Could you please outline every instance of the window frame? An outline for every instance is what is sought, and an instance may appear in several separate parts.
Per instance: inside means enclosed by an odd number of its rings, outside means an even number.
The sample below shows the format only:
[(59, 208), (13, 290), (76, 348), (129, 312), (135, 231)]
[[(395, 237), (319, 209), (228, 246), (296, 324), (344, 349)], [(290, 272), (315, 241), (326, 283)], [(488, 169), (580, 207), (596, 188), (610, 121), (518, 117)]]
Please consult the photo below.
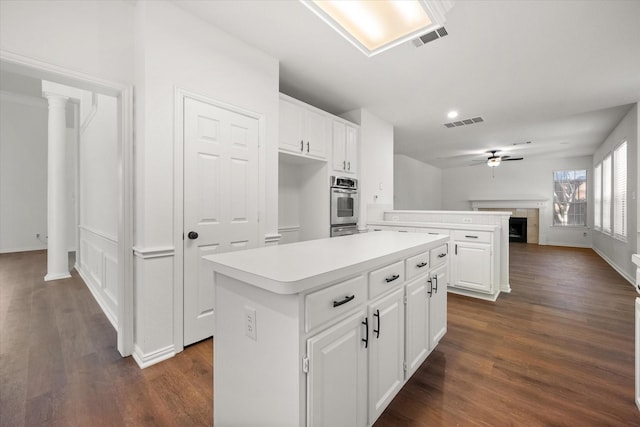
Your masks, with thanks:
[[(588, 228), (588, 206), (589, 170), (586, 168), (580, 168), (578, 169), (565, 169), (552, 171), (553, 199), (553, 205), (551, 211), (552, 218), (551, 221), (551, 226), (565, 229), (570, 228), (577, 228), (581, 229)], [(583, 201), (577, 202), (571, 202), (572, 205), (584, 205), (581, 215), (583, 218), (583, 223), (579, 224), (568, 224), (556, 223), (556, 213), (555, 209), (556, 199), (556, 184), (561, 181), (556, 181), (556, 174), (561, 173), (572, 173), (575, 175), (576, 172), (584, 173), (584, 197)]]
[[(602, 160), (602, 205), (601, 209), (602, 215), (602, 226), (601, 230), (603, 234), (612, 235), (613, 226), (612, 225), (613, 221), (612, 214), (612, 182), (613, 160), (612, 153), (608, 153)], [(605, 167), (608, 163), (608, 172)], [(607, 221), (605, 224), (605, 217)], [(606, 201), (607, 205), (604, 205)]]
[[(626, 242), (628, 234), (628, 170), (628, 146), (626, 138), (620, 142), (613, 150), (612, 181), (612, 228), (611, 235), (617, 239)], [(623, 197), (621, 218), (618, 218), (619, 200), (620, 196)], [(624, 172), (623, 183), (625, 188), (621, 189), (617, 187), (621, 184), (619, 173)], [(624, 159), (619, 158), (618, 155), (624, 148)], [(623, 164), (623, 172), (620, 168), (621, 160), (624, 160)]]
[(602, 230), (602, 162), (600, 162), (594, 167), (593, 180), (593, 192), (594, 222), (594, 229), (600, 231)]

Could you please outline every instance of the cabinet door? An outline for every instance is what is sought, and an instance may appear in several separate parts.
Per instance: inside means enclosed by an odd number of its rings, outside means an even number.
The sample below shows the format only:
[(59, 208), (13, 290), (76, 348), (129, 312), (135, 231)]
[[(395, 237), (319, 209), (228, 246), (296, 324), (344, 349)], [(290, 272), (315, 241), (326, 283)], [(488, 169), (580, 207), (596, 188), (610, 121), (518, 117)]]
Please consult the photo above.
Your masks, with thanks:
[(447, 273), (447, 267), (445, 265), (433, 270), (430, 275), (431, 279), (431, 289), (429, 313), (429, 322), (430, 350), (433, 350), (440, 340), (445, 334), (447, 330), (447, 284), (448, 280)]
[(283, 150), (299, 153), (303, 153), (303, 146), (306, 150), (306, 145), (303, 145), (303, 136), (304, 109), (300, 106), (287, 100), (280, 99), (279, 122), (279, 148)]
[(490, 244), (465, 242), (455, 242), (452, 267), (453, 282), (454, 286), (482, 292), (492, 293), (492, 287), (491, 268), (492, 264)]
[(346, 144), (345, 148), (346, 166), (345, 170), (347, 173), (356, 174), (357, 170), (358, 163), (357, 154), (358, 150), (357, 149), (357, 129), (351, 126), (347, 125), (346, 128)]
[(369, 423), (372, 424), (382, 412), (401, 388), (404, 380), (404, 371), (403, 367), (404, 357), (404, 286), (370, 305), (368, 315), (370, 327), (369, 336), (370, 340), (369, 353)]
[(363, 341), (365, 312), (362, 310), (331, 328), (307, 340), (307, 349), (309, 360), (309, 370), (307, 378), (307, 426), (342, 426), (347, 427), (367, 425), (367, 407), (366, 394), (367, 381), (366, 358), (367, 352)]
[(340, 172), (344, 172), (346, 168), (345, 147), (346, 139), (345, 126), (343, 122), (334, 121), (332, 127), (332, 140), (333, 155), (332, 153), (333, 161), (333, 169)]
[(306, 137), (304, 143), (304, 153), (311, 156), (324, 159), (326, 156), (326, 142), (328, 138), (327, 121), (328, 119), (324, 115), (312, 110), (305, 110), (305, 119)]
[(429, 326), (429, 296), (427, 292), (427, 276), (423, 275), (422, 277), (406, 285), (405, 342), (405, 354), (406, 366), (405, 379), (407, 379), (413, 374), (426, 358), (430, 349)]

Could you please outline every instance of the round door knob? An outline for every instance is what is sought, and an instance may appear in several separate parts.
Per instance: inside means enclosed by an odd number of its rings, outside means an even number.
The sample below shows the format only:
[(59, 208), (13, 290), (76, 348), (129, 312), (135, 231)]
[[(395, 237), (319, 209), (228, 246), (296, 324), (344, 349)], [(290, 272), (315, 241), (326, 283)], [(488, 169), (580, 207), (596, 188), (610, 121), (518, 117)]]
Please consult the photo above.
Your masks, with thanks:
[(198, 238), (198, 233), (194, 231), (190, 231), (188, 234), (188, 238), (192, 240), (194, 240)]

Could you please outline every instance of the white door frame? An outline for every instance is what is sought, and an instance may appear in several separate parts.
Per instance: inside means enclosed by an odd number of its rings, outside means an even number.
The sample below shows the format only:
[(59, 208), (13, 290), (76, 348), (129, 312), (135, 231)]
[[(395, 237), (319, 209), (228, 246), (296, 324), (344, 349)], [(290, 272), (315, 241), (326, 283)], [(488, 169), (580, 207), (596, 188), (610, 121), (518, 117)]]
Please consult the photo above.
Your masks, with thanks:
[(258, 177), (259, 181), (258, 192), (258, 246), (264, 246), (265, 227), (263, 219), (265, 210), (264, 185), (266, 178), (266, 152), (265, 148), (266, 134), (265, 119), (263, 115), (178, 87), (174, 87), (174, 94), (174, 185), (174, 320), (174, 346), (176, 354), (184, 349), (184, 248), (183, 244), (184, 220), (184, 99), (189, 98), (256, 119), (259, 123), (258, 146)]
[(117, 347), (123, 358), (132, 354), (134, 342), (133, 329), (133, 246), (132, 154), (133, 150), (133, 86), (109, 81), (35, 59), (0, 49), (0, 61), (7, 70), (37, 78), (117, 97), (119, 106), (118, 177), (119, 177), (118, 194), (119, 205), (118, 210), (118, 312)]

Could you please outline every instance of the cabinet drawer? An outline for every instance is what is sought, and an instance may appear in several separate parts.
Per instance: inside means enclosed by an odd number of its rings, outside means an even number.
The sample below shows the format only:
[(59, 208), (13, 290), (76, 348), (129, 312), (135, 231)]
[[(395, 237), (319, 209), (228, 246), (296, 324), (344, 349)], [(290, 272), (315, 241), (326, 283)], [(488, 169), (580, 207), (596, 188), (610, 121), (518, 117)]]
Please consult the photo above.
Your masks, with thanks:
[(359, 276), (354, 278), (309, 294), (305, 298), (305, 327), (307, 333), (316, 327), (357, 307), (367, 300), (366, 291), (366, 281), (364, 276)]
[(445, 263), (448, 257), (448, 244), (445, 243), (435, 248), (430, 251), (430, 268), (436, 267)]
[(426, 273), (429, 268), (429, 252), (425, 252), (415, 256), (407, 258), (405, 263), (406, 271), (406, 279), (408, 280), (412, 278), (417, 276), (422, 273)]
[(438, 234), (450, 236), (450, 230), (446, 229), (425, 228), (422, 227), (417, 229), (418, 232), (434, 235)]
[(399, 261), (395, 263), (369, 273), (369, 280), (370, 298), (373, 298), (378, 295), (391, 288), (404, 282), (404, 261)]
[(459, 241), (470, 241), (477, 242), (490, 243), (491, 239), (491, 232), (483, 231), (472, 231), (458, 230), (454, 230), (453, 235), (454, 240)]

